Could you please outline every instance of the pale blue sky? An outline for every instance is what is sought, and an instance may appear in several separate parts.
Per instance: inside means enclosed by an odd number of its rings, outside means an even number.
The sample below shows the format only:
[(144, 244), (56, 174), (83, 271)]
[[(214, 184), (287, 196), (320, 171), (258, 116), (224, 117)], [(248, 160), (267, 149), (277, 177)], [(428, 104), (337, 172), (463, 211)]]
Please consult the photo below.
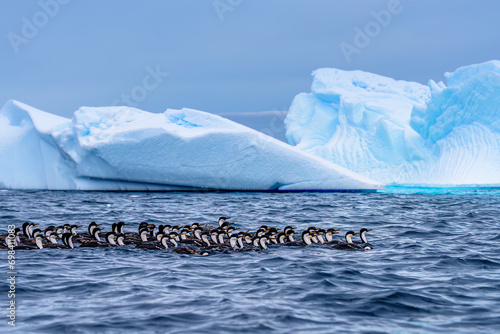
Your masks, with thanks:
[[(59, 8), (54, 8), (54, 0), (26, 1), (0, 0), (0, 105), (9, 99), (17, 99), (44, 110), (68, 117), (81, 105), (100, 106), (112, 104), (124, 94), (135, 94), (131, 102), (144, 110), (160, 112), (168, 108), (188, 107), (215, 113), (251, 112), (269, 110), (286, 110), (295, 95), (310, 89), (310, 74), (315, 68), (328, 67), (364, 70), (401, 79), (426, 83), (428, 79), (443, 80), (443, 73), (464, 65), (500, 58), (500, 40), (499, 1), (423, 0), (401, 0), (399, 5), (393, 1), (271, 0), (162, 0), (136, 1), (118, 0), (96, 1), (60, 0)], [(355, 27), (363, 30), (374, 20), (373, 11), (379, 13), (391, 6), (397, 9), (378, 31), (372, 22), (372, 39), (347, 61), (340, 47), (342, 42), (355, 46)], [(158, 69), (169, 76), (160, 74), (156, 80), (148, 73)], [(227, 11), (218, 13), (213, 4), (233, 3), (219, 9)], [(29, 30), (32, 24), (38, 31)]]

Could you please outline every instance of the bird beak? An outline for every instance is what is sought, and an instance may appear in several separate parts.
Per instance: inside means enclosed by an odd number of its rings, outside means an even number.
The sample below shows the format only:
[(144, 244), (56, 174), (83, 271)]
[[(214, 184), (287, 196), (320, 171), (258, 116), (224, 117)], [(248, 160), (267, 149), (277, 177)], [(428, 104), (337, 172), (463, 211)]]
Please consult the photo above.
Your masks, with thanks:
[(354, 235), (360, 234), (358, 232), (354, 232)]
[(96, 224), (96, 226), (101, 226), (103, 224)]
[(39, 225), (39, 223), (33, 223), (33, 225)]
[(368, 231), (372, 231), (372, 229), (368, 229)]

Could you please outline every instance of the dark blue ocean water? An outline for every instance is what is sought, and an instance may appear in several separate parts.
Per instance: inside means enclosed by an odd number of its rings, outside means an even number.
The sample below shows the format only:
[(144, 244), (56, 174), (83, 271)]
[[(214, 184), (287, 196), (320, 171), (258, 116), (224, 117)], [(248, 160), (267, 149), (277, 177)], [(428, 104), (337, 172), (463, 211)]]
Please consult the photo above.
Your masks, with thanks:
[[(398, 188), (382, 193), (358, 194), (306, 193), (291, 194), (259, 193), (132, 193), (0, 191), (0, 228), (4, 234), (9, 223), (20, 225), (26, 220), (39, 222), (41, 226), (82, 223), (87, 225), (91, 220), (102, 222), (108, 231), (111, 223), (123, 220), (134, 224), (126, 227), (134, 232), (140, 222), (181, 224), (215, 222), (219, 215), (228, 215), (241, 227), (254, 229), (263, 224), (281, 227), (293, 224), (301, 230), (311, 226), (358, 230), (362, 227), (374, 228), (367, 236), (376, 249), (364, 252), (338, 251), (323, 246), (271, 248), (267, 251), (213, 255), (205, 257), (173, 254), (166, 251), (147, 251), (124, 247), (92, 249), (17, 251), (16, 303), (17, 307), (16, 333), (119, 333), (123, 332), (164, 333), (392, 333), (500, 333), (500, 190), (414, 191), (410, 194)], [(6, 313), (8, 286), (6, 282), (7, 263), (5, 251), (1, 251), (0, 267), (1, 333), (11, 332)]]

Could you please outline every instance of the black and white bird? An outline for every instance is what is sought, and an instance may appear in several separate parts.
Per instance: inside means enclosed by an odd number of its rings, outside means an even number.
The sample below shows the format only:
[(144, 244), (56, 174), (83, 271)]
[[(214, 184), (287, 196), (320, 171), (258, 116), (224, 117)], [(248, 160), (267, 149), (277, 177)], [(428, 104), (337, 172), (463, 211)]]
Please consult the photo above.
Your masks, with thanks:
[(359, 250), (369, 250), (372, 248), (369, 246), (355, 244), (352, 239), (353, 236), (359, 234), (359, 233), (351, 231), (348, 231), (345, 236), (345, 241), (346, 242), (337, 244), (332, 247), (333, 249), (346, 250), (350, 250), (354, 251)]
[(307, 230), (303, 232), (301, 236), (301, 241), (293, 241), (282, 244), (284, 246), (293, 246), (304, 247), (309, 245), (313, 243), (313, 236), (309, 230)]

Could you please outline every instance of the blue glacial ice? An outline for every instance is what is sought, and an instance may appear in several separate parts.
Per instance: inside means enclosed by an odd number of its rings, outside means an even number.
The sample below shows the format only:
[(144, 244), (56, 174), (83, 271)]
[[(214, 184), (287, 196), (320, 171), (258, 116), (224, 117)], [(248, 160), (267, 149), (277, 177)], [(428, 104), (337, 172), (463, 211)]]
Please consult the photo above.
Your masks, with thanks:
[(0, 188), (17, 189), (96, 190), (202, 190), (206, 189), (239, 190), (273, 190), (290, 191), (313, 190), (369, 190), (381, 188), (383, 185), (330, 162), (251, 129), (216, 115), (190, 109), (172, 110), (157, 114), (127, 107), (83, 107), (76, 111), (71, 120), (44, 112), (16, 101), (8, 101), (0, 111)]
[(463, 67), (445, 75), (447, 83), (430, 81), (427, 86), (418, 83), (401, 81), (361, 71), (345, 71), (327, 68), (313, 71), (311, 93), (302, 93), (296, 96), (285, 120), (287, 141), (292, 145), (385, 184), (442, 185), (500, 185), (500, 61), (491, 61), (485, 63)]

